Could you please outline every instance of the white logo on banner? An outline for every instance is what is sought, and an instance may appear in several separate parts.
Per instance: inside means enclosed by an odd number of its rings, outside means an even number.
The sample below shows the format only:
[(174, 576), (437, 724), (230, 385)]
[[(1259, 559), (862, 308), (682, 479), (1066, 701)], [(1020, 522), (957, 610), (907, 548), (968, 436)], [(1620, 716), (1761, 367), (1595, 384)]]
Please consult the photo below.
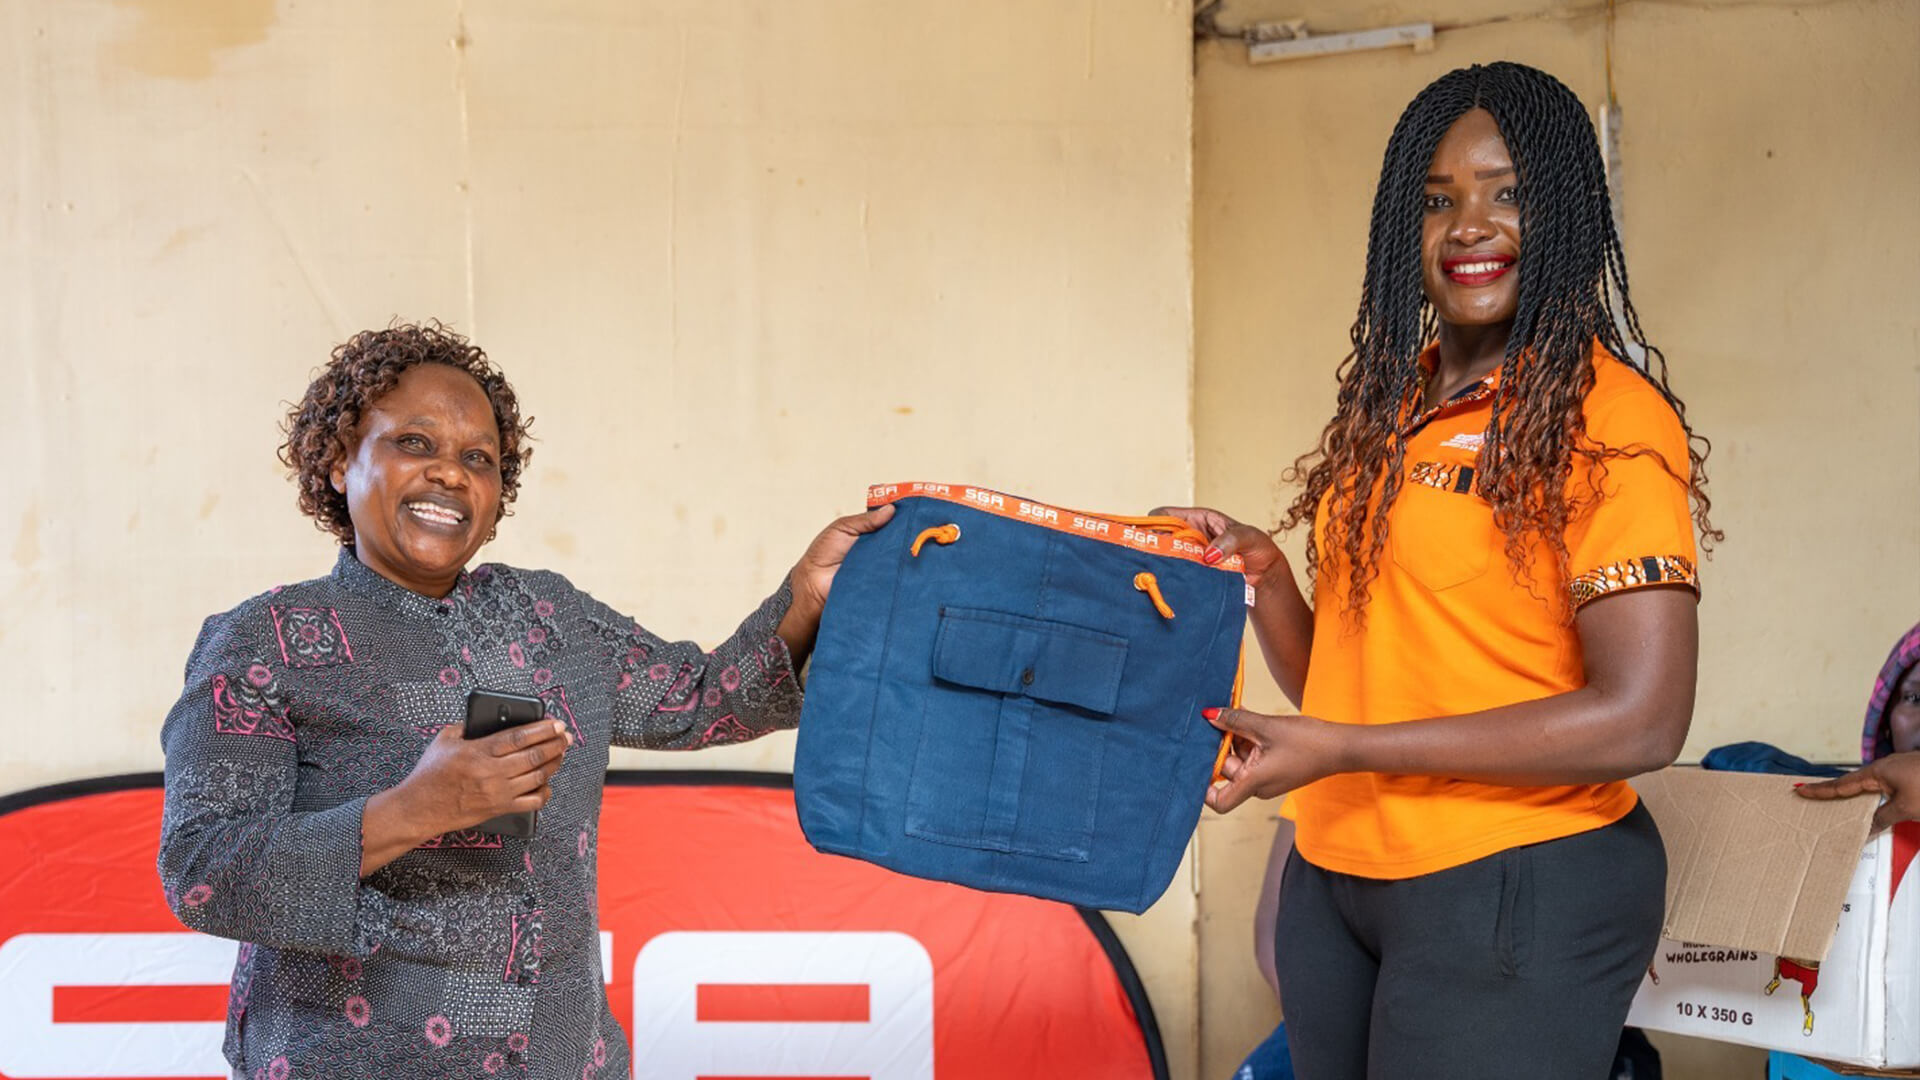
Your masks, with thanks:
[[(924, 947), (910, 936), (893, 932), (669, 932), (650, 940), (634, 962), (635, 1080), (696, 1080), (702, 1076), (868, 1077), (872, 1080), (930, 1080), (933, 1076), (933, 962)], [(703, 988), (726, 987), (860, 988), (866, 991), (865, 1019), (701, 1020), (699, 1001)]]
[(165, 933), (24, 933), (0, 942), (0, 1011), (6, 1036), (0, 1039), (0, 1074), (39, 1080), (128, 1076), (165, 1077), (227, 1076), (230, 1070), (221, 1053), (223, 1022), (54, 1022), (55, 987), (160, 986), (224, 985), (231, 979), (237, 947), (235, 942), (187, 932)]
[[(930, 1080), (933, 1076), (933, 965), (925, 947), (908, 935), (890, 932), (672, 932), (655, 937), (641, 950), (634, 967), (636, 1077), (642, 1080), (689, 1080), (712, 1075), (867, 1076), (874, 1080)], [(231, 979), (237, 943), (191, 932), (160, 933), (23, 933), (0, 942), (0, 1075), (35, 1080), (77, 1080), (113, 1077), (202, 1077), (227, 1075), (221, 1021), (55, 1021), (55, 988), (221, 986)], [(699, 1019), (701, 988), (741, 987), (777, 993), (783, 988), (855, 990), (865, 1019)], [(600, 931), (603, 974), (612, 968), (612, 932)]]

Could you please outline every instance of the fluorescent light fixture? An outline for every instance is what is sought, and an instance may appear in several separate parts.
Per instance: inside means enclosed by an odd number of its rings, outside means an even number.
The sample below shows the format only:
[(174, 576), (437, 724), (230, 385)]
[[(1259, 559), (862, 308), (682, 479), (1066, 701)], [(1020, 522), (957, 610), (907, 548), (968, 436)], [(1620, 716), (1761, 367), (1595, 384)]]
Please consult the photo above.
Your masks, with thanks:
[(1278, 40), (1257, 41), (1249, 45), (1249, 61), (1255, 64), (1409, 45), (1417, 52), (1427, 52), (1433, 48), (1434, 27), (1429, 23), (1418, 23), (1365, 31), (1318, 35), (1303, 33)]

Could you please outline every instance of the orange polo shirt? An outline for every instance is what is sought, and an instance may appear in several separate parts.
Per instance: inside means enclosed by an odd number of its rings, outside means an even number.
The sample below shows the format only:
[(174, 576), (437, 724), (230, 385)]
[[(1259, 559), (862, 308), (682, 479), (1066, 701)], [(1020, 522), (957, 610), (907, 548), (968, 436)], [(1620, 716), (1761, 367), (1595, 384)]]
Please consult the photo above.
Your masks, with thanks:
[[(1370, 594), (1364, 627), (1354, 630), (1342, 617), (1348, 565), (1342, 552), (1322, 553), (1312, 648), (1302, 703), (1303, 713), (1342, 724), (1385, 724), (1464, 714), (1576, 690), (1585, 685), (1581, 644), (1569, 612), (1602, 595), (1647, 585), (1679, 583), (1696, 589), (1694, 536), (1688, 503), (1686, 434), (1670, 405), (1637, 371), (1595, 346), (1595, 383), (1583, 404), (1589, 440), (1621, 450), (1644, 447), (1659, 451), (1678, 476), (1652, 456), (1608, 459), (1598, 501), (1591, 496), (1589, 465), (1576, 455), (1567, 493), (1587, 503), (1564, 533), (1571, 564), (1563, 574), (1549, 545), (1537, 540), (1530, 579), (1516, 579), (1489, 504), (1478, 495), (1474, 472), (1499, 373), (1409, 423), (1403, 485), (1390, 512), (1390, 532)], [(1348, 772), (1305, 786), (1290, 796), (1299, 852), (1317, 867), (1370, 878), (1404, 878), (1450, 868), (1509, 848), (1569, 836), (1614, 822), (1633, 808), (1637, 797), (1625, 782), (1514, 788), (1432, 776)], [(1437, 355), (1430, 350), (1420, 361), (1430, 369)], [(1315, 530), (1324, 530), (1325, 502)]]

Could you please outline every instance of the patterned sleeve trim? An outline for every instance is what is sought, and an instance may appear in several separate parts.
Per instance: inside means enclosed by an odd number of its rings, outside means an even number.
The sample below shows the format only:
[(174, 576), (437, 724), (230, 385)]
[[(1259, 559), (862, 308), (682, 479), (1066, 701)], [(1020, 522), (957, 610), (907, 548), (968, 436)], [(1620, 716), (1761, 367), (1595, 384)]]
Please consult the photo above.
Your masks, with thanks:
[(1572, 602), (1576, 610), (1598, 597), (1630, 589), (1653, 585), (1682, 584), (1699, 594), (1698, 576), (1694, 563), (1686, 557), (1677, 555), (1651, 555), (1622, 560), (1601, 566), (1576, 576), (1569, 585)]
[(646, 749), (692, 749), (747, 740), (797, 725), (801, 696), (797, 673), (778, 628), (792, 603), (790, 584), (784, 583), (724, 643), (709, 652), (692, 642), (666, 642), (596, 601), (589, 605), (587, 619), (612, 646), (617, 676), (612, 714), (612, 741), (615, 745)]

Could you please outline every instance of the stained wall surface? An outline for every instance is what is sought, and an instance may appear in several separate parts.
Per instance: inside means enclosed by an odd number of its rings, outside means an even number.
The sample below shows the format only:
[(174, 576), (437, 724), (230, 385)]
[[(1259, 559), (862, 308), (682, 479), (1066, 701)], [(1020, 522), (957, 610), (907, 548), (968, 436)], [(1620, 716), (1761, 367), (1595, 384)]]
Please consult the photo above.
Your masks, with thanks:
[[(359, 328), (435, 316), (475, 336), (514, 380), (540, 437), (518, 507), (483, 558), (556, 569), (661, 633), (716, 642), (780, 579), (820, 525), (859, 506), (868, 483), (911, 479), (973, 482), (1070, 505), (1132, 513), (1191, 496), (1190, 44), (1185, 0), (851, 4), (835, 0), (300, 3), (289, 0), (11, 0), (0, 9), (0, 293), (0, 352), (14, 397), (1, 436), (5, 555), (0, 564), (0, 680), (14, 696), (0, 758), (0, 790), (161, 766), (157, 733), (202, 618), (276, 584), (326, 572), (334, 546), (299, 516), (276, 453), (279, 419), (332, 345)], [(1148, 917), (1116, 921), (1147, 981), (1182, 1077), (1196, 1055), (1194, 894), (1188, 875)], [(723, 753), (615, 756), (617, 766), (787, 769), (790, 736)]]

